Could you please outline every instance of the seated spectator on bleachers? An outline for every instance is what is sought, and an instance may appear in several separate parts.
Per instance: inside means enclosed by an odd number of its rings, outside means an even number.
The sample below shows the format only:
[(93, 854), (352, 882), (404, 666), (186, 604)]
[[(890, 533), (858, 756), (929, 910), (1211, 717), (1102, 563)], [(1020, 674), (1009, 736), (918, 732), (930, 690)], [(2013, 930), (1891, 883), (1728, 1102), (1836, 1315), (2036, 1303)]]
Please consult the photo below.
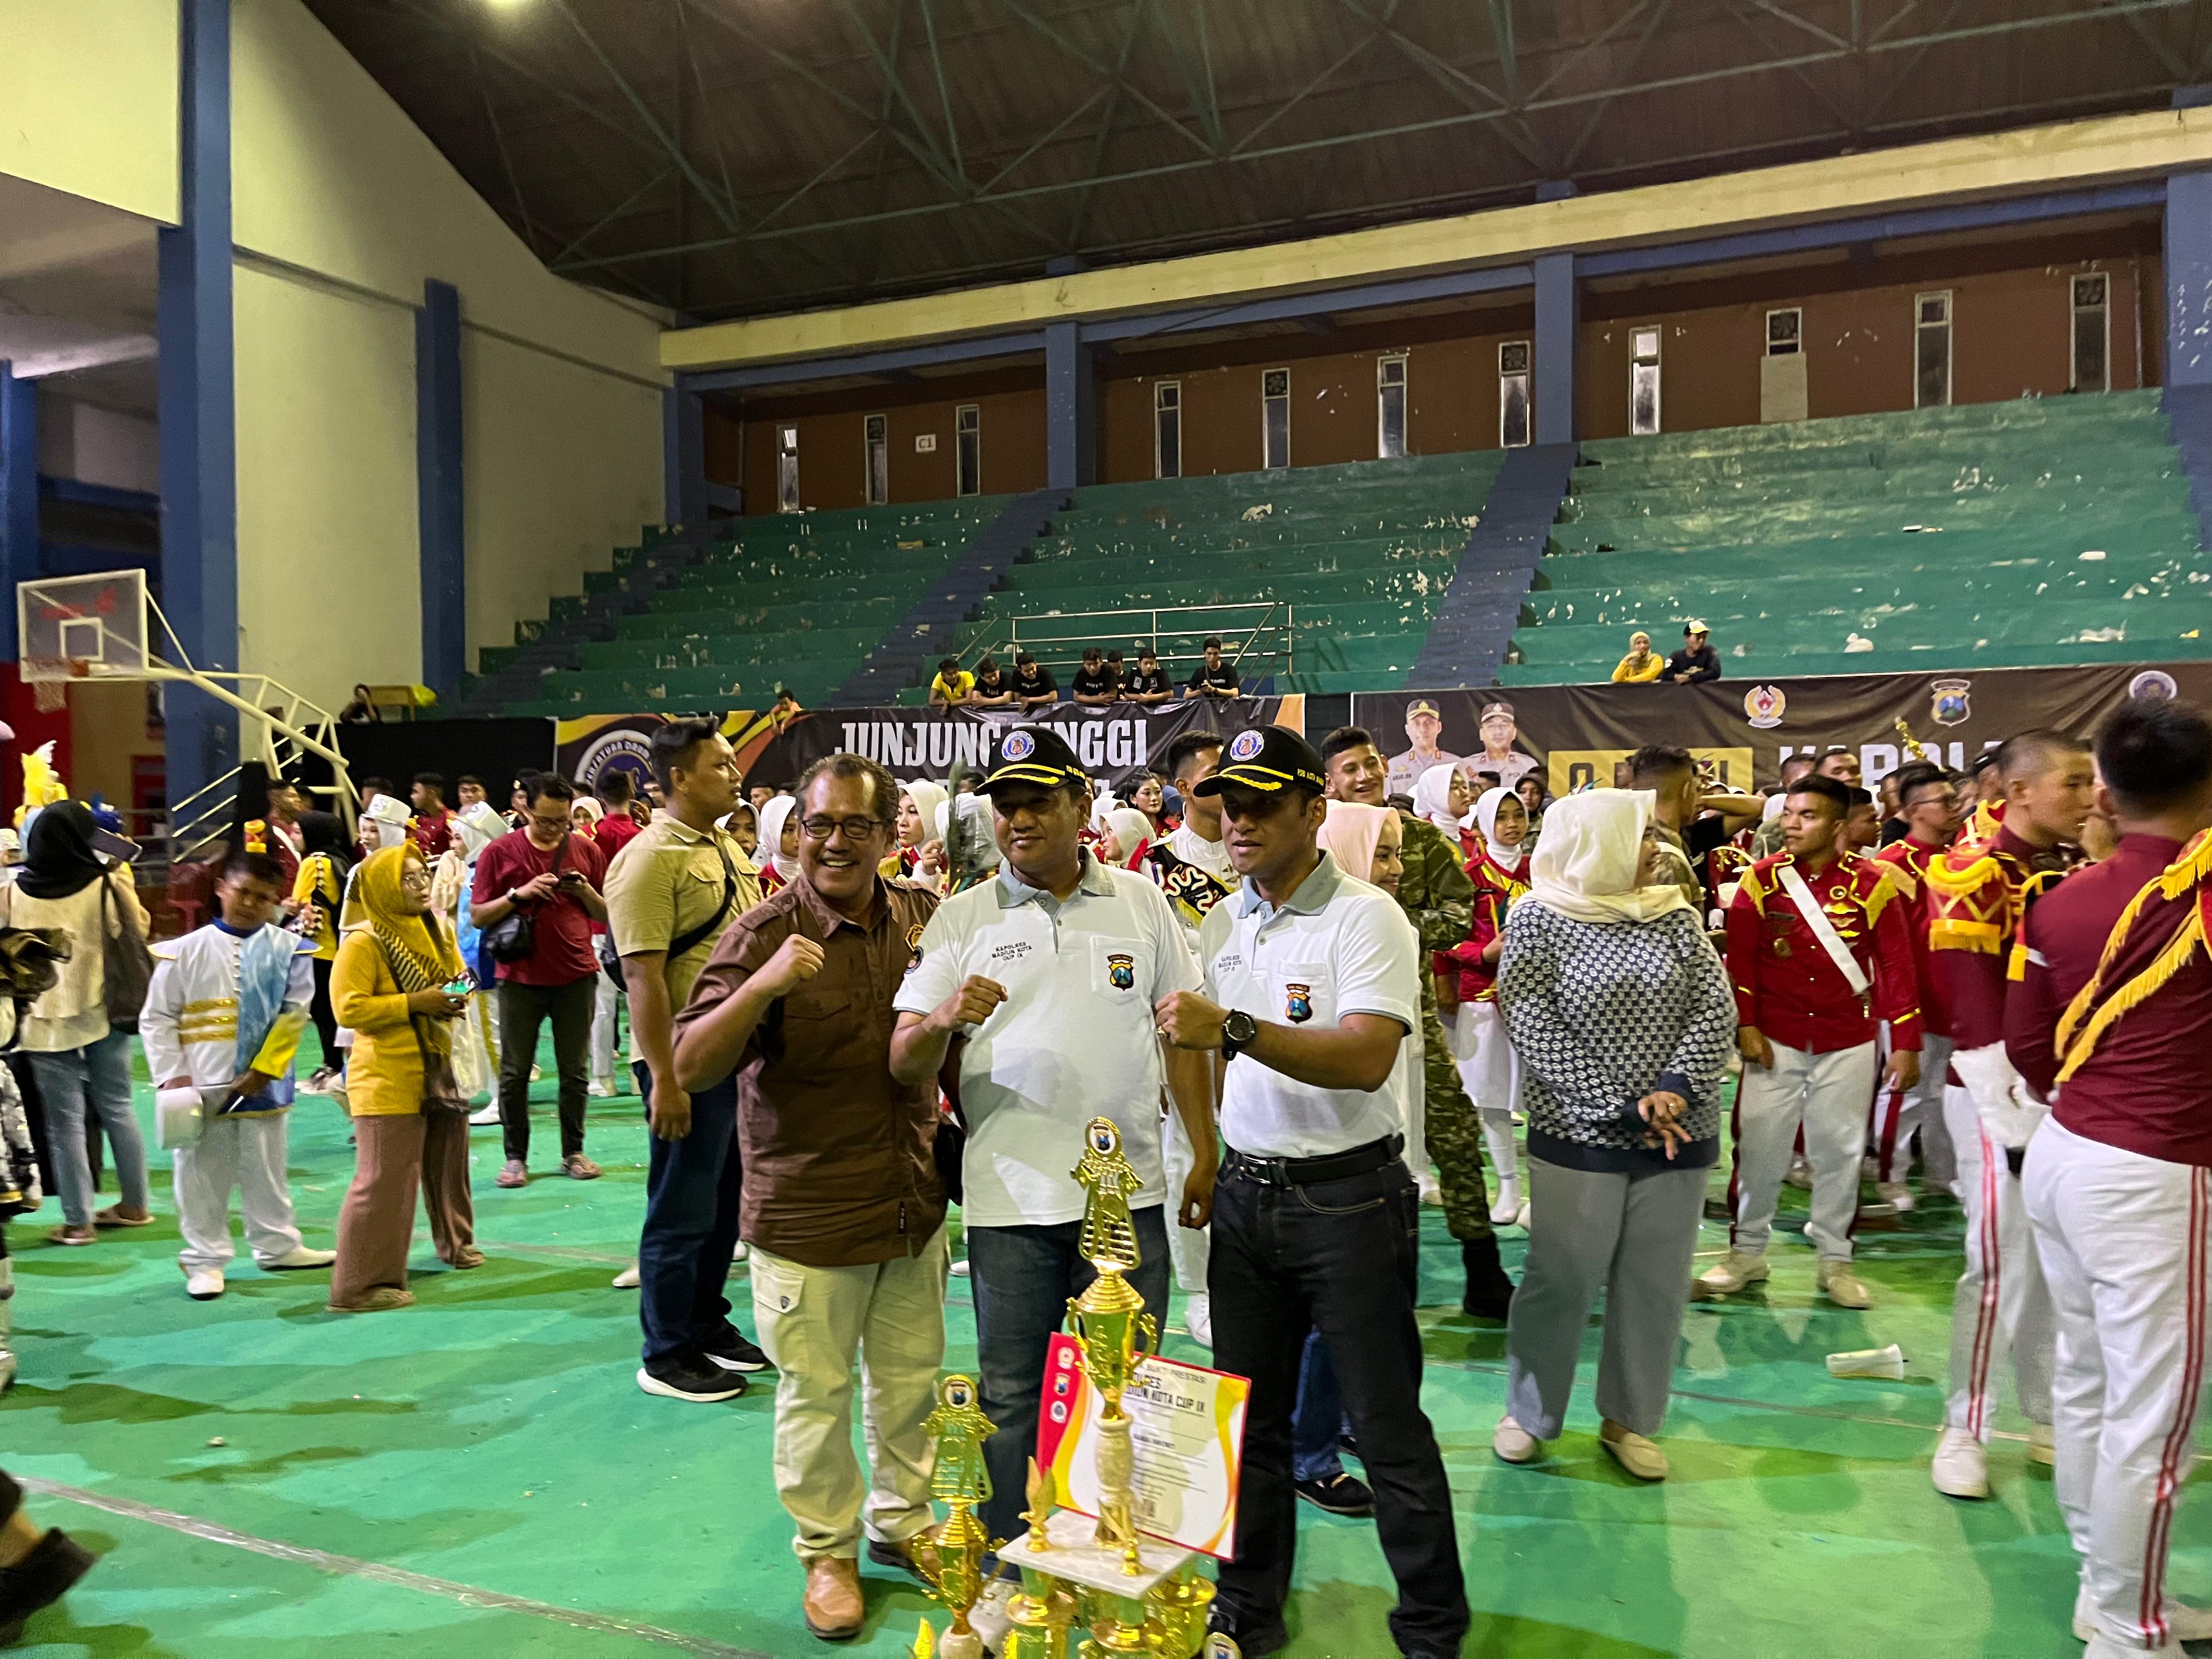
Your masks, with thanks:
[(957, 657), (949, 656), (941, 660), (937, 673), (929, 688), (930, 705), (948, 708), (957, 707), (966, 702), (975, 684), (975, 675), (961, 669)]
[(1048, 708), (1060, 700), (1055, 678), (1048, 668), (1037, 663), (1032, 653), (1024, 651), (1017, 653), (1012, 685), (1015, 699), (1024, 712), (1041, 708)]
[(1684, 628), (1685, 646), (1668, 659), (1660, 678), (1678, 684), (1695, 684), (1716, 681), (1722, 678), (1719, 658), (1709, 641), (1709, 631), (1702, 622), (1692, 618)]
[(1170, 700), (1174, 694), (1164, 669), (1160, 668), (1154, 649), (1148, 647), (1139, 649), (1135, 672), (1125, 681), (1122, 690), (1123, 699), (1146, 706), (1160, 704)]
[(1649, 634), (1640, 630), (1632, 633), (1629, 651), (1616, 666), (1611, 679), (1615, 684), (1643, 684), (1657, 680), (1666, 667), (1666, 662), (1653, 652)]
[(1221, 640), (1217, 636), (1209, 636), (1203, 643), (1203, 659), (1185, 689), (1185, 696), (1235, 697), (1240, 694), (1240, 681), (1236, 669), (1223, 659)]
[(787, 689), (780, 686), (777, 690), (768, 716), (775, 731), (780, 733), (784, 731), (793, 716), (803, 710), (794, 696)]
[(1115, 698), (1120, 698), (1123, 694), (1123, 690), (1128, 673), (1122, 652), (1117, 648), (1106, 652), (1104, 665), (1105, 671), (1114, 683)]
[(1080, 666), (1072, 678), (1071, 692), (1074, 702), (1080, 705), (1093, 707), (1105, 706), (1117, 700), (1119, 690), (1116, 677), (1106, 666), (1101, 648), (1092, 646), (1084, 650)]
[(1002, 673), (994, 658), (986, 655), (978, 661), (975, 682), (967, 695), (968, 706), (981, 708), (1005, 708), (1013, 705), (1015, 696), (1013, 686)]

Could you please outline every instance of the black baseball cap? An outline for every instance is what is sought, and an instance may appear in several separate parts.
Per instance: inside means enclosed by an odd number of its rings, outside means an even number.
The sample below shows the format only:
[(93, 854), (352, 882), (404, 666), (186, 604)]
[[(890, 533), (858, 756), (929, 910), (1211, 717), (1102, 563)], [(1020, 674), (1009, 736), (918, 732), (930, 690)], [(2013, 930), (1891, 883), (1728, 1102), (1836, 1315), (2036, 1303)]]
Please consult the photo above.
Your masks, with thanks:
[(1009, 731), (1000, 741), (996, 759), (977, 789), (987, 794), (1000, 785), (1019, 782), (1049, 787), (1087, 787), (1090, 781), (1073, 749), (1056, 732), (1043, 726), (1023, 726)]
[(1218, 794), (1225, 785), (1235, 784), (1267, 793), (1291, 785), (1304, 785), (1317, 794), (1326, 793), (1323, 762), (1305, 738), (1282, 726), (1270, 725), (1246, 729), (1231, 738), (1224, 748), (1221, 769), (1194, 786), (1193, 793), (1201, 796)]

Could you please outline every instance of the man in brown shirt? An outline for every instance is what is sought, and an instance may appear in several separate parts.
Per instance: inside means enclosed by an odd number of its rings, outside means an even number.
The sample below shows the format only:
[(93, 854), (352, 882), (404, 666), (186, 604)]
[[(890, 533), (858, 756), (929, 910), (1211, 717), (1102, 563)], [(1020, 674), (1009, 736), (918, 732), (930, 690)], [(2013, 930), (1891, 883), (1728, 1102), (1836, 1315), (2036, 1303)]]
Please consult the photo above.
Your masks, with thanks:
[[(870, 1560), (913, 1573), (929, 1553), (931, 1442), (924, 1431), (944, 1351), (943, 1297), (949, 1262), (945, 1193), (932, 1158), (937, 1117), (933, 1085), (900, 1085), (888, 1069), (893, 998), (938, 902), (933, 894), (876, 874), (892, 847), (899, 787), (884, 767), (848, 753), (816, 762), (799, 785), (799, 878), (735, 921), (722, 937), (676, 1023), (676, 1080), (695, 1093), (735, 1073), (744, 1173), (741, 1212), (760, 1340), (777, 1367), (775, 1471), (780, 1498), (798, 1527), (793, 1547), (806, 1568), (803, 1613), (813, 1635), (836, 1641), (859, 1634), (865, 1611), (855, 1562), (863, 1529)], [(876, 1466), (865, 1483), (851, 1444), (852, 1373), (857, 1358), (866, 1364), (867, 1430)]]

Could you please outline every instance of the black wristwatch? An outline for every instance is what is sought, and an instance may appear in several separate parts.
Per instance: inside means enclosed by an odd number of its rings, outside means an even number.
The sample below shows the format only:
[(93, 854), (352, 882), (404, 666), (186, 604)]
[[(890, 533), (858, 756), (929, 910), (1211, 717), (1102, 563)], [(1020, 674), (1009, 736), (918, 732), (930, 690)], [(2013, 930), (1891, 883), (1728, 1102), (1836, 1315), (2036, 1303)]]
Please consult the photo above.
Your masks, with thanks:
[(1221, 1048), (1224, 1061), (1231, 1060), (1257, 1040), (1259, 1030), (1258, 1022), (1249, 1013), (1240, 1010), (1232, 1010), (1224, 1016)]

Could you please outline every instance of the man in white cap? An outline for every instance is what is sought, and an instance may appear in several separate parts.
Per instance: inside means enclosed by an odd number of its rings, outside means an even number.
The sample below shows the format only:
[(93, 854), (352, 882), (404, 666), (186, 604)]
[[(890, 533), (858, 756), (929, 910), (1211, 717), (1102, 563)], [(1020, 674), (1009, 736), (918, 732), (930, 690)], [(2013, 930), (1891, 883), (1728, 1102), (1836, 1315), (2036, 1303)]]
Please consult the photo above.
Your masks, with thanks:
[(1437, 703), (1429, 698), (1419, 698), (1407, 704), (1404, 730), (1411, 743), (1408, 750), (1389, 760), (1386, 783), (1387, 793), (1410, 795), (1419, 775), (1435, 765), (1459, 761), (1460, 757), (1439, 748), (1438, 741), (1443, 724)]
[(1722, 673), (1719, 658), (1709, 641), (1709, 630), (1703, 620), (1692, 618), (1685, 623), (1683, 648), (1672, 654), (1660, 677), (1662, 680), (1683, 684), (1699, 684), (1720, 680)]

